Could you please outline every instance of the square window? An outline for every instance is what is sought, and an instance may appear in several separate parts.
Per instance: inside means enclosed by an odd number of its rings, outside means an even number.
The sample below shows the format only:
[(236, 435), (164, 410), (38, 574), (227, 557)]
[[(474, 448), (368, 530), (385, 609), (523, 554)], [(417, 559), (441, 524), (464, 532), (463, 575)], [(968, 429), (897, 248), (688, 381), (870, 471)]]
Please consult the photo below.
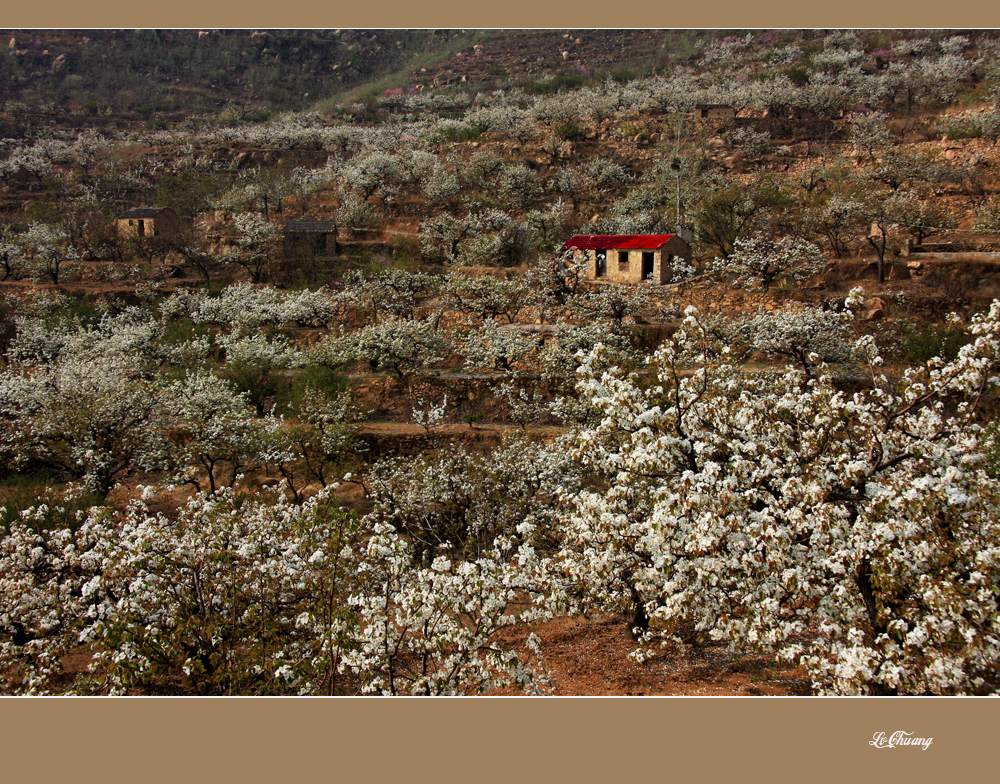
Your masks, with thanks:
[(618, 251), (618, 260), (619, 270), (624, 270), (628, 269), (629, 265), (629, 251)]

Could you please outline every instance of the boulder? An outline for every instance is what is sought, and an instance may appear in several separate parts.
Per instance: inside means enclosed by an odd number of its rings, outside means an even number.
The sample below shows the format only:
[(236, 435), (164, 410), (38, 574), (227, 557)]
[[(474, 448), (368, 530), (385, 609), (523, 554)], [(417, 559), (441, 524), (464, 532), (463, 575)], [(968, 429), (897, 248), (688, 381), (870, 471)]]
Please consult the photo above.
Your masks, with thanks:
[(884, 318), (886, 311), (885, 301), (881, 298), (875, 297), (865, 300), (866, 307), (861, 319), (865, 321), (876, 321)]

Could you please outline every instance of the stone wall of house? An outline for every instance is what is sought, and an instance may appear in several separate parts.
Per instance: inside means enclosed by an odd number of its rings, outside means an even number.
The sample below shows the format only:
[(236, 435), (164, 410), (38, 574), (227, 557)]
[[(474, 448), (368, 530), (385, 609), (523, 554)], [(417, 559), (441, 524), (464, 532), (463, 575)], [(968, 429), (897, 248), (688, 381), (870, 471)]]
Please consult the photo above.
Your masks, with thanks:
[(718, 128), (735, 122), (736, 118), (736, 112), (733, 107), (723, 106), (712, 106), (703, 111), (702, 107), (698, 107), (691, 111), (691, 116), (694, 121), (699, 124), (705, 124), (714, 128)]
[(315, 257), (331, 257), (337, 254), (336, 238), (333, 233), (291, 232), (286, 232), (283, 239), (283, 252), (286, 258)]
[[(672, 274), (672, 262), (674, 258), (686, 258), (689, 254), (688, 246), (681, 240), (673, 238), (659, 250), (650, 251), (634, 250), (623, 251), (615, 250), (606, 251), (605, 275), (597, 278), (597, 250), (575, 250), (574, 259), (586, 262), (584, 276), (588, 279), (599, 279), (621, 283), (642, 283), (642, 259), (644, 253), (653, 253), (653, 270), (649, 278), (651, 282), (663, 284), (669, 282)], [(622, 260), (620, 254), (626, 254)]]
[(650, 280), (654, 282), (663, 282), (663, 268), (660, 251), (622, 250), (611, 250), (605, 251), (605, 274), (598, 278), (597, 273), (597, 255), (599, 251), (590, 250), (586, 251), (576, 251), (575, 258), (586, 261), (585, 275), (588, 279), (599, 279), (622, 283), (637, 283), (642, 282), (642, 261), (643, 253), (653, 253), (653, 270)]
[(141, 236), (152, 238), (152, 237), (165, 238), (175, 236), (181, 231), (181, 221), (176, 215), (168, 211), (159, 214), (155, 217), (139, 218), (120, 218), (115, 221), (118, 232), (121, 237), (127, 238), (140, 236), (140, 225), (143, 230)]
[(149, 237), (155, 236), (155, 218), (122, 218), (116, 220), (116, 223), (119, 235), (124, 238), (131, 238), (140, 236)]

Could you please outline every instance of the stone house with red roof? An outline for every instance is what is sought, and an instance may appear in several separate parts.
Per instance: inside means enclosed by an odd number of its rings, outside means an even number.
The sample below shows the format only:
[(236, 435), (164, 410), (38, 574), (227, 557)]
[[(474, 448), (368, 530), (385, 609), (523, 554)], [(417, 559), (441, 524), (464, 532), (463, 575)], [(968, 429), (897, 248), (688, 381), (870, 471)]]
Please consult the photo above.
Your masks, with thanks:
[(670, 280), (673, 262), (677, 259), (690, 259), (691, 249), (688, 243), (675, 234), (633, 235), (575, 235), (563, 242), (563, 251), (572, 254), (573, 259), (584, 264), (584, 278), (623, 283), (640, 283), (645, 281), (662, 284)]

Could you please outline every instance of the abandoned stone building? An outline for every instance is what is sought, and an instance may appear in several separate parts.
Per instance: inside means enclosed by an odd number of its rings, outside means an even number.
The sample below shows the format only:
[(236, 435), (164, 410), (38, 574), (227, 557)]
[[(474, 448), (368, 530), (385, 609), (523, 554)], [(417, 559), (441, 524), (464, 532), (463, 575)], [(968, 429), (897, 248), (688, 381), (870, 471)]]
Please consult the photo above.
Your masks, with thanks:
[(119, 235), (125, 238), (143, 237), (168, 239), (179, 234), (182, 228), (181, 219), (173, 209), (168, 207), (141, 207), (128, 210), (116, 216), (115, 222)]
[(283, 226), (283, 250), (285, 258), (292, 259), (333, 257), (337, 255), (339, 251), (337, 236), (338, 231), (336, 222), (331, 220), (301, 220), (288, 220)]
[(693, 120), (698, 123), (718, 128), (733, 123), (736, 118), (736, 111), (734, 107), (722, 104), (699, 104), (692, 110), (691, 115)]
[(584, 276), (589, 279), (626, 283), (639, 283), (645, 281), (664, 284), (670, 280), (673, 263), (678, 259), (689, 259), (691, 254), (690, 245), (676, 234), (633, 235), (574, 235), (564, 242), (563, 251), (570, 252), (575, 260), (584, 262)]

